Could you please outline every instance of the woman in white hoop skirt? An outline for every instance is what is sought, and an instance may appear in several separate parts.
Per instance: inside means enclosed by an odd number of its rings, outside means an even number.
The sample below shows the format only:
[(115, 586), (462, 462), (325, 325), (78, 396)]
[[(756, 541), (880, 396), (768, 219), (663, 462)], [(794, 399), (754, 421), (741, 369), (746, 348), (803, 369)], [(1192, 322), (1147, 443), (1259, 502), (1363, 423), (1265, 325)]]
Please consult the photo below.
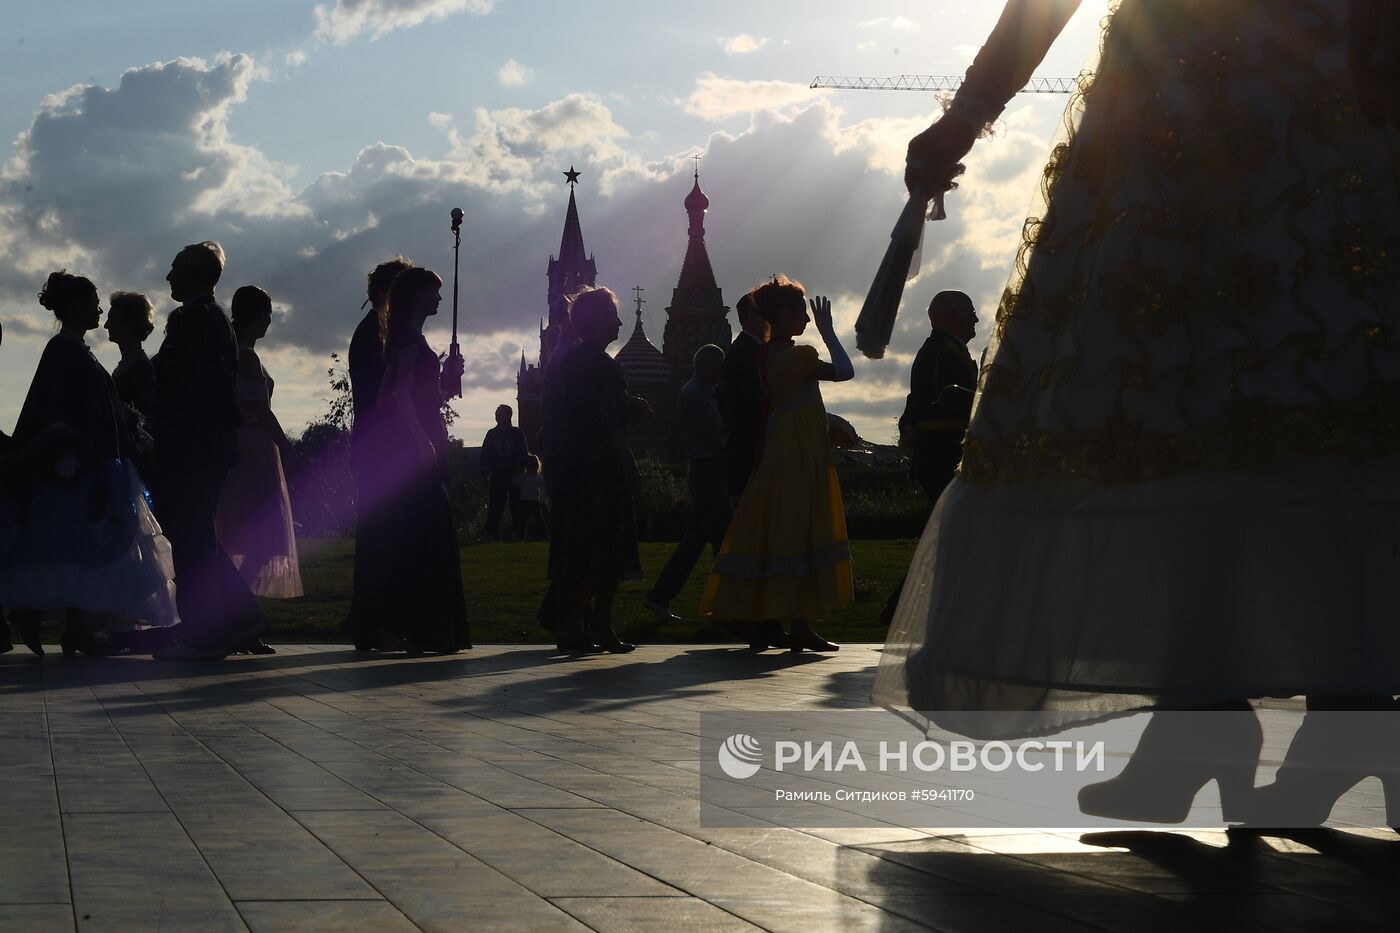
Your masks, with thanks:
[[(1105, 24), (1098, 66), (1081, 81), (1044, 174), (1044, 203), (1031, 219), (987, 349), (959, 475), (941, 497), (915, 555), (877, 679), (878, 702), (921, 711), (1003, 711), (992, 731), (1011, 736), (1144, 709), (1242, 708), (1244, 697), (1307, 695), (1318, 702), (1384, 708), (1400, 687), (1400, 104), (1395, 93), (1400, 11), (1379, 0), (1122, 0)], [(1078, 4), (1072, 0), (1011, 0), (945, 116), (910, 142), (908, 182), (944, 188), (979, 134), (1025, 82)], [(972, 719), (938, 713), (938, 724), (971, 732)]]

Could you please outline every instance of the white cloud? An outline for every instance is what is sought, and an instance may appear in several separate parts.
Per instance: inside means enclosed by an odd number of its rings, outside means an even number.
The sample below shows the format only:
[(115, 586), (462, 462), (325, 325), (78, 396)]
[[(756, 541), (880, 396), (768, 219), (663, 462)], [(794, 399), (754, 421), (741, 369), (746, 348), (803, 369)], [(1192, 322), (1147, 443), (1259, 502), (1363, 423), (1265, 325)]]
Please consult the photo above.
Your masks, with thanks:
[(775, 80), (744, 80), (720, 77), (712, 72), (706, 72), (699, 77), (692, 92), (682, 104), (688, 113), (703, 119), (717, 121), (766, 109), (782, 108), (811, 102), (823, 93), (804, 84)]
[(318, 4), (314, 9), (317, 39), (342, 44), (368, 32), (373, 41), (395, 30), (417, 26), (428, 21), (439, 21), (460, 13), (487, 14), (493, 9), (493, 0), (336, 0), (333, 6)]
[(862, 40), (856, 44), (857, 51), (867, 51), (876, 47), (878, 43), (874, 40)]
[(256, 67), (248, 55), (226, 55), (211, 64), (199, 59), (184, 59), (127, 70), (116, 87), (78, 86), (45, 99), (0, 175), (0, 202), (12, 215), (7, 226), (19, 235), (5, 244), (0, 260), (27, 270), (55, 259), (107, 257), (119, 267), (138, 269), (148, 261), (147, 246), (127, 233), (139, 230), (190, 242), (215, 214), (239, 224), (303, 216), (284, 180), (288, 173), (255, 148), (233, 142), (228, 125), (229, 109), (245, 100)]
[[(620, 142), (630, 135), (616, 122), (605, 104), (580, 94), (572, 94), (536, 109), (508, 108), (492, 111), (480, 107), (474, 111), (475, 130), (468, 136), (454, 135), (450, 158), (464, 165), (474, 183), (496, 191), (542, 191), (536, 180), (545, 159), (581, 160), (600, 170), (620, 169), (629, 162)], [(549, 185), (557, 180), (552, 163), (545, 171)]]
[(903, 16), (879, 17), (862, 21), (859, 24), (861, 28), (886, 28), (897, 31), (915, 31), (920, 28), (920, 24)]
[(732, 36), (718, 38), (724, 51), (730, 55), (737, 55), (753, 53), (765, 46), (769, 40), (765, 37), (756, 37), (746, 32)]
[(512, 57), (506, 61), (498, 70), (497, 77), (500, 84), (511, 87), (517, 87), (525, 85), (531, 79), (533, 72)]

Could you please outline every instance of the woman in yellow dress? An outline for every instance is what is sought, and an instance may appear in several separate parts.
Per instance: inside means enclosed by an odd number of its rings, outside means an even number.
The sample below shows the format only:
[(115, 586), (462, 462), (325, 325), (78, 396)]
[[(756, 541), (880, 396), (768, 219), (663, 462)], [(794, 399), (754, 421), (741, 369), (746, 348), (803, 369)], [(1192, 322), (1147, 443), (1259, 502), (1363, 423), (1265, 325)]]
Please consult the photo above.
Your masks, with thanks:
[[(710, 619), (759, 623), (771, 619), (789, 619), (791, 650), (835, 651), (839, 648), (814, 633), (809, 622), (854, 599), (849, 542), (819, 381), (846, 381), (855, 375), (850, 359), (834, 333), (829, 300), (819, 296), (807, 302), (801, 284), (780, 276), (752, 292), (759, 312), (770, 325), (772, 337), (760, 359), (769, 414), (758, 464), (741, 497), (702, 599), (701, 612)], [(794, 342), (813, 318), (832, 361), (824, 362), (814, 347)]]

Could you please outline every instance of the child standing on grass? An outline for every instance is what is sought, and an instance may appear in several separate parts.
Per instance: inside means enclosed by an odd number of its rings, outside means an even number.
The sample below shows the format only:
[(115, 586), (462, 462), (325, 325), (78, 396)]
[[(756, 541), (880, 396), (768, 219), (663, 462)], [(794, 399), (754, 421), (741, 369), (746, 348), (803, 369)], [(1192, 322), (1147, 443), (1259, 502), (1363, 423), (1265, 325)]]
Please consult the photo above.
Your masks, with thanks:
[(520, 503), (520, 522), (518, 534), (520, 541), (543, 540), (548, 539), (548, 529), (543, 512), (543, 503), (545, 492), (545, 483), (541, 471), (541, 462), (538, 456), (531, 454), (526, 457), (524, 469), (526, 471), (517, 478), (518, 496)]

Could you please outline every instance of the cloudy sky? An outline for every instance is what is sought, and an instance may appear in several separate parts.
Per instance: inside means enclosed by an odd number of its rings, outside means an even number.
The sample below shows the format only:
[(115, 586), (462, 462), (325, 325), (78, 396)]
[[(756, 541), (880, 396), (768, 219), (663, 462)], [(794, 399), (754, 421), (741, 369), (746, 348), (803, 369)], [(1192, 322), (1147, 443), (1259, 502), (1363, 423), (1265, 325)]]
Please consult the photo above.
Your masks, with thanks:
[[(931, 93), (809, 90), (813, 75), (961, 74), (997, 17), (1001, 4), (807, 0), (726, 0), (684, 5), (632, 0), (589, 5), (545, 0), (127, 0), (7, 0), (0, 75), (0, 266), (0, 428), (11, 429), (44, 342), (56, 327), (34, 298), (48, 271), (61, 267), (92, 277), (100, 290), (143, 289), (157, 302), (156, 349), (170, 300), (162, 277), (184, 243), (217, 238), (230, 256), (220, 294), (248, 282), (268, 288), (279, 312), (261, 355), (278, 383), (273, 405), (293, 435), (322, 409), (330, 353), (343, 350), (360, 313), (365, 270), (397, 252), (451, 276), (449, 209), (463, 207), (461, 339), (469, 370), (457, 431), (474, 444), (500, 401), (511, 401), (521, 348), (534, 359), (550, 254), (557, 250), (567, 192), (561, 172), (572, 164), (583, 172), (578, 197), (586, 246), (596, 256), (600, 281), (625, 296), (636, 284), (646, 289), (648, 332), (658, 339), (684, 250), (691, 155), (700, 154), (710, 253), (728, 304), (768, 273), (785, 272), (831, 298), (851, 349), (851, 326), (902, 202), (902, 149), (939, 107)], [(920, 309), (938, 288), (961, 287), (990, 315), (1008, 271), (1026, 208), (1065, 98), (1025, 95), (1012, 102), (998, 136), (980, 143), (945, 221), (930, 227), (921, 276), (906, 295), (906, 309)], [(828, 404), (874, 441), (889, 441), (902, 400), (908, 365), (927, 328), (921, 313), (905, 312), (886, 360), (857, 362), (857, 381), (827, 391)], [(1106, 0), (1087, 0), (1038, 73), (1074, 76), (1096, 43)], [(88, 340), (109, 367), (118, 357), (101, 331)], [(428, 338), (445, 348), (446, 320)]]

